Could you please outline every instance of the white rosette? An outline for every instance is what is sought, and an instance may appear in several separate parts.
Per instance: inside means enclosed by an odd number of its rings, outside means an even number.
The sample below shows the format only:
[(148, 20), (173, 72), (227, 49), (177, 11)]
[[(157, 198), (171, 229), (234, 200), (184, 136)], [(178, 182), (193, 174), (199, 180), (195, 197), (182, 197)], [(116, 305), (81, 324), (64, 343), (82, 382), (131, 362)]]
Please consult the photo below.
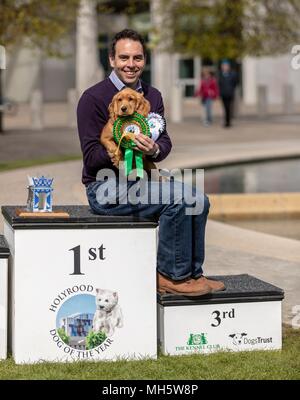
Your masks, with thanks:
[(160, 134), (164, 131), (165, 127), (165, 118), (160, 115), (152, 112), (148, 114), (147, 120), (149, 125), (151, 136), (151, 138), (155, 141), (157, 140)]

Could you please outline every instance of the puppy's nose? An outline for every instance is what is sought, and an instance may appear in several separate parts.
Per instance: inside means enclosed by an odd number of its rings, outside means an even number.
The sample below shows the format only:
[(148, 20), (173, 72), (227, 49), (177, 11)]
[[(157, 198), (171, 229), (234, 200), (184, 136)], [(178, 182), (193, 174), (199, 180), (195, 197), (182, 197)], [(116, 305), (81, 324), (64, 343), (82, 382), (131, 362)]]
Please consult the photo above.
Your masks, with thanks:
[(123, 105), (121, 108), (122, 113), (123, 112), (126, 112), (127, 108), (127, 107)]

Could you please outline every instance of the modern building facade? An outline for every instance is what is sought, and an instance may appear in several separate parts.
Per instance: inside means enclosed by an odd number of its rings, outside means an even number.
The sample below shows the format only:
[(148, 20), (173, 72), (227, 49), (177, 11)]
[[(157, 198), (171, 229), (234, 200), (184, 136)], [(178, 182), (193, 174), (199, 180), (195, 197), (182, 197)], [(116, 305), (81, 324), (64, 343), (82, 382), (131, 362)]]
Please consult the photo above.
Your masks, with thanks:
[[(114, 34), (120, 30), (129, 26), (139, 31), (149, 38), (149, 33), (156, 25), (161, 26), (164, 17), (158, 11), (160, 0), (150, 0), (148, 7), (144, 5), (139, 13), (130, 17), (122, 13), (109, 15), (98, 15), (96, 9), (94, 0), (82, 0), (77, 22), (77, 28), (64, 43), (66, 57), (62, 59), (44, 58), (39, 53), (22, 47), (16, 48), (14, 52), (8, 59), (5, 75), (5, 86), (6, 96), (20, 102), (28, 102), (33, 89), (38, 88), (42, 91), (44, 102), (66, 102), (68, 97), (68, 90), (76, 88), (79, 96), (86, 87), (93, 84), (109, 74), (108, 51), (109, 42)], [(243, 101), (247, 104), (257, 104), (257, 86), (265, 86), (269, 104), (278, 104), (282, 102), (287, 84), (291, 89), (295, 102), (300, 102), (300, 87), (299, 70), (294, 70), (291, 65), (292, 53), (275, 57), (247, 57), (240, 62), (240, 90)], [(183, 96), (188, 97), (193, 95), (195, 88), (199, 81), (202, 61), (200, 57), (189, 57), (178, 54), (169, 54), (161, 50), (159, 46), (154, 50), (148, 51), (146, 68), (142, 79), (157, 87), (163, 94), (167, 110), (174, 96), (174, 87), (181, 87)]]

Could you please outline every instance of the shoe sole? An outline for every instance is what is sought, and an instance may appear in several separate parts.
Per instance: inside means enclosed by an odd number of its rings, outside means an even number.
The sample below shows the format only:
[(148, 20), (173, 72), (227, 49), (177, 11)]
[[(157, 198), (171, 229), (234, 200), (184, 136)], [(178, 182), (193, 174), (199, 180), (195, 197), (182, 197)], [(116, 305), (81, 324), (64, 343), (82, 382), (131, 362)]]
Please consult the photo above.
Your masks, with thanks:
[[(226, 290), (226, 286), (224, 284), (218, 288), (215, 288), (208, 283), (206, 283), (210, 288), (212, 292), (217, 292)], [(212, 279), (209, 279), (210, 282), (214, 282), (216, 280)], [(195, 282), (195, 279), (194, 280)]]
[(178, 295), (185, 296), (193, 297), (206, 295), (211, 293), (211, 291), (197, 292), (190, 293), (186, 292), (180, 292), (170, 289), (159, 288), (158, 291), (161, 294), (165, 294), (169, 293)]
[(212, 292), (217, 292), (226, 290), (226, 289), (225, 285), (224, 287), (216, 289), (211, 288), (212, 290)]

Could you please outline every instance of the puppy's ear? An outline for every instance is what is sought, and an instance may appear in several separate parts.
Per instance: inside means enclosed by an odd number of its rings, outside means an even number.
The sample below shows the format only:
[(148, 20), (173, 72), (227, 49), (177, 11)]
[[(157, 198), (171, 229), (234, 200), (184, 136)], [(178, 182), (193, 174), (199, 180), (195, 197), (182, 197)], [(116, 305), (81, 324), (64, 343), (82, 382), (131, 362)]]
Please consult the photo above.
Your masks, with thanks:
[(142, 94), (137, 93), (137, 103), (136, 110), (137, 112), (145, 117), (149, 114), (150, 110), (150, 104), (148, 100), (146, 100)]
[(114, 122), (117, 117), (117, 103), (116, 99), (113, 99), (108, 108), (109, 114), (110, 119)]

